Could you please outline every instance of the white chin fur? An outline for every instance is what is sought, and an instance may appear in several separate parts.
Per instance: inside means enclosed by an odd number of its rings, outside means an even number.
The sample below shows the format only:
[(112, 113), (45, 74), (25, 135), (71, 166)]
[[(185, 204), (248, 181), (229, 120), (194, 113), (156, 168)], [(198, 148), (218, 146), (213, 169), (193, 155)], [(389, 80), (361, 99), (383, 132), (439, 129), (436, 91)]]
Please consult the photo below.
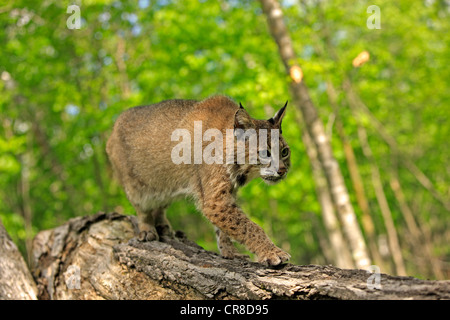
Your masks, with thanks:
[(269, 185), (274, 185), (280, 182), (283, 179), (279, 179), (273, 180), (269, 179), (262, 177), (264, 178), (262, 178), (265, 183)]

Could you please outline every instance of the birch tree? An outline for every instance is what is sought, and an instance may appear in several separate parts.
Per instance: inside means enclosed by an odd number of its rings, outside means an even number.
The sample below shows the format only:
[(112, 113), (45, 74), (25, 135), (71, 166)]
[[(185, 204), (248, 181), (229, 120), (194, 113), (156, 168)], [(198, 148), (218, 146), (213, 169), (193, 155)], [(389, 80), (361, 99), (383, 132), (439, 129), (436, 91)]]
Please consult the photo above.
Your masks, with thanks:
[(263, 11), (267, 18), (270, 33), (277, 44), (282, 61), (286, 71), (291, 77), (292, 81), (290, 85), (297, 106), (301, 111), (305, 125), (305, 128), (312, 139), (317, 150), (321, 167), (327, 180), (332, 199), (342, 223), (351, 248), (353, 258), (358, 268), (369, 268), (370, 261), (366, 245), (353, 208), (350, 199), (343, 177), (338, 164), (333, 154), (329, 139), (326, 134), (324, 126), (321, 120), (308, 92), (308, 88), (303, 81), (303, 73), (300, 67), (296, 62), (296, 58), (291, 39), (283, 19), (283, 13), (279, 4), (276, 0), (261, 0)]

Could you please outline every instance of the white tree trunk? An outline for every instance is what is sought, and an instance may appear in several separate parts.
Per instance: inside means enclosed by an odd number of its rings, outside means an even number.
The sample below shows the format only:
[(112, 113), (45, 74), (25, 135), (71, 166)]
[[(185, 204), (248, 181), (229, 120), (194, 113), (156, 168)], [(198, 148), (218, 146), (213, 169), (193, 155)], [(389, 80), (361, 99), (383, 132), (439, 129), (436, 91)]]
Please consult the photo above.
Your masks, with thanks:
[[(301, 79), (293, 77), (291, 85), (291, 89), (304, 120), (305, 126), (317, 149), (319, 159), (322, 169), (327, 180), (334, 204), (339, 216), (350, 245), (353, 258), (358, 268), (367, 269), (370, 265), (370, 260), (367, 248), (362, 233), (355, 215), (345, 183), (337, 161), (334, 157), (330, 142), (327, 136), (323, 125), (316, 109), (310, 98), (307, 87)], [(283, 19), (283, 14), (279, 3), (275, 0), (261, 0), (263, 11), (266, 15), (270, 31), (279, 48), (279, 52), (287, 72), (292, 77), (291, 69), (300, 67), (295, 63), (296, 58), (290, 37)]]

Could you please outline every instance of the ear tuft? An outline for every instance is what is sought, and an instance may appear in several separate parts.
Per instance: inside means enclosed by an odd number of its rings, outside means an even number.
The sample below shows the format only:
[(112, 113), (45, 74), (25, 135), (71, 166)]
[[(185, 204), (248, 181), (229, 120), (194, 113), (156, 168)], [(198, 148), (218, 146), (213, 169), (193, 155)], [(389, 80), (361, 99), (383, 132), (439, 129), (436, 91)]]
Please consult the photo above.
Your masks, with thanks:
[(287, 108), (288, 101), (286, 101), (285, 105), (279, 110), (276, 113), (273, 118), (269, 119), (270, 122), (277, 125), (281, 127), (281, 123), (286, 111), (286, 106)]

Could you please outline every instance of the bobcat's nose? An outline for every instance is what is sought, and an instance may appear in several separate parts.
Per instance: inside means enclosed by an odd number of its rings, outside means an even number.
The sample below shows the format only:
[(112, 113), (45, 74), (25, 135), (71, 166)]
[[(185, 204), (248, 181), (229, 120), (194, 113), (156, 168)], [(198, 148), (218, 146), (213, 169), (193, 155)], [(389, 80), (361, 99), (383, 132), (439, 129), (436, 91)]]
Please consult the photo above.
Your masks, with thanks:
[(277, 173), (279, 176), (283, 176), (285, 175), (287, 171), (286, 167), (280, 167), (277, 172)]

